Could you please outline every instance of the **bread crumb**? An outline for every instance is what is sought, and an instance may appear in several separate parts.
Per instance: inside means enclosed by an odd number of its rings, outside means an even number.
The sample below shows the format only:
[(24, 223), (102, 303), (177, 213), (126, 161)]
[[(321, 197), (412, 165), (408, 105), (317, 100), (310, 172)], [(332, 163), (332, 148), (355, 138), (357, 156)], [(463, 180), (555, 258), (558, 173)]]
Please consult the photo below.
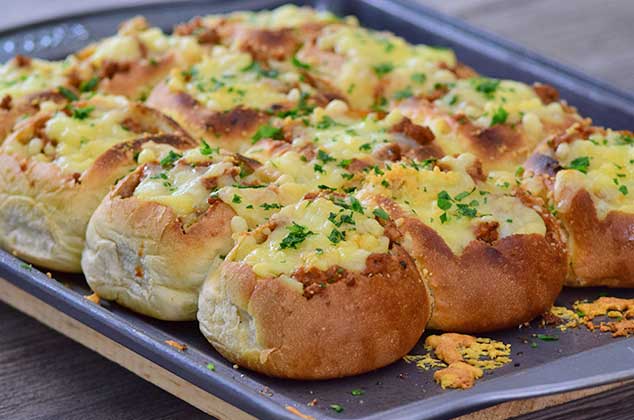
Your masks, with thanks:
[(472, 387), (477, 379), (482, 378), (484, 370), (492, 370), (511, 362), (511, 346), (507, 344), (487, 338), (478, 338), (468, 335), (452, 333), (446, 333), (441, 335), (430, 335), (425, 341), (425, 347), (428, 353), (423, 355), (408, 355), (403, 358), (406, 363), (416, 363), (417, 367), (426, 370), (439, 367), (444, 368), (434, 372), (434, 379), (444, 389), (448, 388), (465, 389)]
[(179, 343), (173, 340), (165, 340), (165, 343), (175, 348), (179, 351), (182, 352), (186, 350), (187, 349), (187, 345)]
[(84, 296), (84, 298), (98, 305), (100, 304), (100, 297), (96, 294), (98, 293), (93, 293), (93, 294), (86, 296)]

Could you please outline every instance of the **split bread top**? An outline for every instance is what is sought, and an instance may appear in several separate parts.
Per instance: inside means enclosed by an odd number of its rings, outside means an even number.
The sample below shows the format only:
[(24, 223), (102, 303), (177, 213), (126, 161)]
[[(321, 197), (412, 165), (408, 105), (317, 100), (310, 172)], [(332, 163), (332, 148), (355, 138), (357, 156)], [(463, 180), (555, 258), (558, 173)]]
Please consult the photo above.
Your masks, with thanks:
[[(228, 359), (271, 375), (299, 378), (329, 378), (365, 372), (397, 360), (412, 347), (425, 328), (478, 333), (517, 326), (548, 310), (564, 285), (634, 287), (631, 202), (634, 135), (593, 126), (549, 86), (485, 77), (458, 61), (452, 50), (412, 44), (394, 34), (362, 28), (356, 19), (285, 5), (275, 10), (196, 17), (168, 34), (137, 17), (123, 24), (117, 33), (57, 62), (17, 57), (0, 67), (0, 245), (24, 259), (48, 269), (83, 273), (98, 295), (163, 321), (199, 319), (203, 333)], [(350, 356), (344, 359), (328, 355), (340, 346)], [(312, 351), (311, 363), (301, 362)]]

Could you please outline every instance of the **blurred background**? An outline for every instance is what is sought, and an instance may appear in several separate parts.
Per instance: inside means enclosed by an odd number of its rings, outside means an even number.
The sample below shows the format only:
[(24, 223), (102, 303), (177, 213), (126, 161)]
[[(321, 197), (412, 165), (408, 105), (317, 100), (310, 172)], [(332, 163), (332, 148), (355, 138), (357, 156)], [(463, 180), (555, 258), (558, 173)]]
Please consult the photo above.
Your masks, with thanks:
[[(408, 0), (417, 2), (462, 19), (480, 28), (497, 34), (549, 57), (634, 93), (634, 0)], [(159, 2), (176, 2), (180, 0), (13, 0), (3, 3), (5, 7), (0, 15), (0, 28), (5, 28), (52, 17), (99, 9)]]

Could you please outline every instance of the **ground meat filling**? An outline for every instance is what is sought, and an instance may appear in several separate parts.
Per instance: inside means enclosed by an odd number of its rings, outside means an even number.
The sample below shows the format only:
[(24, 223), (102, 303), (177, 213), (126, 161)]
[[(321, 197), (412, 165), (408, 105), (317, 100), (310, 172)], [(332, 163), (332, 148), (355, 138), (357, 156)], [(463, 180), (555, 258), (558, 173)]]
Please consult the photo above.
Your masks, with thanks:
[(499, 234), (498, 230), (499, 224), (497, 221), (491, 221), (489, 222), (485, 222), (479, 223), (475, 229), (475, 235), (477, 240), (483, 241), (491, 244), (499, 239)]
[(364, 281), (378, 274), (382, 274), (399, 276), (409, 269), (410, 262), (405, 258), (387, 254), (370, 254), (366, 260), (366, 269), (361, 273), (353, 273), (339, 266), (335, 266), (331, 267), (326, 270), (321, 270), (315, 267), (306, 268), (302, 266), (290, 276), (304, 285), (303, 297), (309, 299), (321, 293), (330, 285), (335, 283), (342, 282), (351, 287), (355, 285), (357, 281)]
[(559, 100), (559, 93), (556, 88), (546, 84), (536, 83), (533, 87), (534, 91), (541, 100), (546, 105)]

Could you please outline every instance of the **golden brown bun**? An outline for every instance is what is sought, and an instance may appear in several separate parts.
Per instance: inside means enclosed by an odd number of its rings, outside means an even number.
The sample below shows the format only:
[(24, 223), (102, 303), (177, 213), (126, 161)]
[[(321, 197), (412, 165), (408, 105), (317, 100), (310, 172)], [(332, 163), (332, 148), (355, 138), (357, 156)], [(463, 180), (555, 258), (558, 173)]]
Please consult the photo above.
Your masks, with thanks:
[(634, 245), (631, 240), (631, 236), (634, 225), (634, 214), (615, 211), (610, 211), (602, 221), (598, 217), (596, 207), (589, 193), (584, 190), (579, 190), (574, 196), (567, 210), (558, 213), (558, 217), (562, 221), (569, 236), (569, 256), (571, 267), (571, 272), (566, 282), (567, 286), (584, 287), (598, 286), (619, 287), (634, 287)]
[(64, 103), (68, 100), (62, 95), (56, 91), (44, 91), (28, 95), (24, 97), (14, 100), (8, 95), (6, 100), (5, 98), (0, 105), (0, 145), (4, 140), (13, 130), (18, 120), (27, 116), (31, 116), (39, 111), (39, 103), (47, 101), (52, 101), (58, 103)]
[(550, 215), (541, 212), (548, 230), (546, 236), (536, 234), (508, 236), (494, 241), (474, 240), (458, 255), (454, 254), (439, 234), (416, 218), (406, 213), (388, 198), (380, 198), (382, 207), (387, 210), (393, 220), (401, 219), (397, 229), (430, 289), (433, 300), (433, 313), (427, 328), (466, 333), (479, 333), (515, 327), (536, 317), (549, 309), (561, 291), (566, 271), (566, 257), (565, 248), (555, 222)]
[(171, 117), (184, 127), (194, 138), (203, 138), (211, 144), (218, 145), (227, 150), (237, 152), (241, 151), (250, 145), (252, 136), (261, 124), (268, 120), (269, 116), (263, 112), (239, 106), (227, 112), (219, 112), (208, 110), (188, 94), (184, 92), (175, 92), (163, 83), (159, 83), (153, 90), (147, 101), (148, 105), (163, 112)]
[[(88, 169), (81, 174), (64, 172), (53, 162), (45, 162), (12, 154), (0, 153), (0, 244), (5, 249), (32, 263), (51, 269), (79, 273), (86, 226), (92, 213), (115, 182), (137, 166), (133, 155), (141, 149), (142, 144), (151, 141), (173, 145), (178, 148), (194, 147), (196, 143), (191, 139), (180, 134), (163, 134), (143, 137), (116, 145), (98, 157)], [(137, 104), (131, 107), (130, 117), (138, 127), (147, 132), (164, 132), (181, 133), (179, 126), (156, 111)], [(42, 117), (35, 115), (31, 123), (23, 125), (12, 137), (28, 139), (32, 138)]]
[[(591, 194), (584, 186), (568, 181), (558, 181), (558, 172), (566, 169), (564, 164), (559, 161), (555, 152), (560, 144), (586, 140), (593, 136), (606, 136), (611, 131), (600, 127), (592, 126), (590, 119), (584, 121), (571, 127), (567, 132), (540, 145), (525, 166), (532, 171), (531, 180), (524, 181), (534, 189), (534, 193), (551, 202), (552, 207), (557, 210), (556, 215), (567, 235), (569, 267), (566, 285), (574, 287), (591, 287), (596, 286), (619, 287), (634, 287), (634, 246), (631, 240), (631, 234), (634, 224), (634, 214), (612, 209), (600, 218), (597, 206)], [(609, 166), (620, 166), (615, 162), (609, 162), (609, 154), (605, 153), (604, 162)], [(634, 133), (622, 131), (616, 133), (631, 137)], [(610, 183), (605, 189), (618, 187)], [(579, 173), (575, 173), (581, 177), (591, 176)]]
[(211, 265), (230, 250), (233, 244), (230, 222), (235, 213), (229, 206), (218, 200), (213, 202), (204, 214), (199, 216), (193, 224), (186, 227), (170, 208), (155, 202), (141, 200), (131, 195), (141, 178), (144, 168), (140, 167), (118, 184), (105, 198), (90, 219), (86, 235), (86, 243), (82, 256), (82, 269), (91, 288), (102, 298), (115, 301), (137, 312), (163, 320), (192, 320), (196, 318), (198, 293)]
[(348, 273), (348, 281), (340, 281), (330, 285), (309, 299), (279, 278), (258, 278), (248, 264), (232, 261), (231, 253), (218, 271), (211, 272), (201, 291), (198, 316), (201, 331), (220, 353), (232, 362), (271, 376), (299, 379), (327, 379), (359, 374), (385, 366), (407, 354), (419, 339), (429, 318), (429, 300), (427, 290), (414, 266), (414, 262), (401, 247), (395, 246), (389, 254), (377, 254), (369, 256), (365, 272)]

